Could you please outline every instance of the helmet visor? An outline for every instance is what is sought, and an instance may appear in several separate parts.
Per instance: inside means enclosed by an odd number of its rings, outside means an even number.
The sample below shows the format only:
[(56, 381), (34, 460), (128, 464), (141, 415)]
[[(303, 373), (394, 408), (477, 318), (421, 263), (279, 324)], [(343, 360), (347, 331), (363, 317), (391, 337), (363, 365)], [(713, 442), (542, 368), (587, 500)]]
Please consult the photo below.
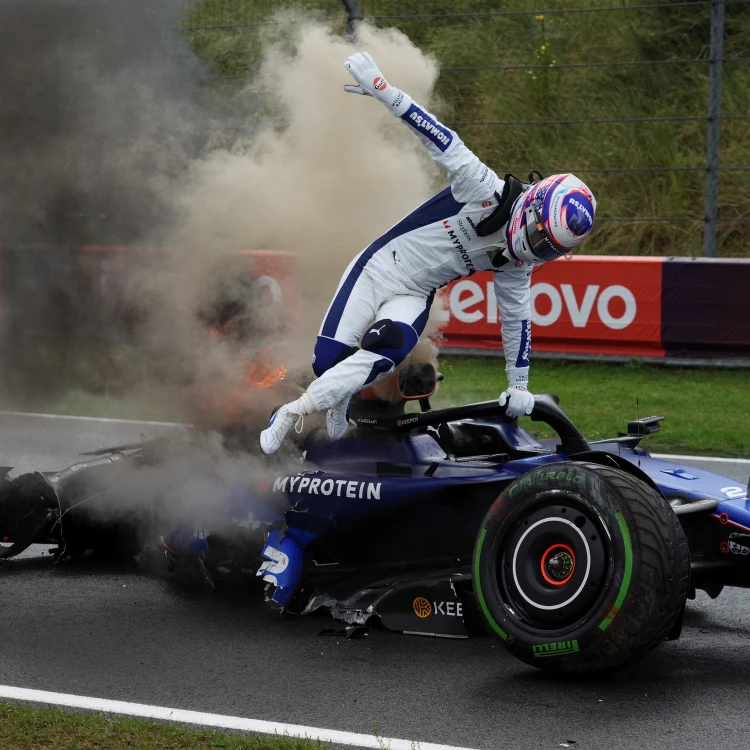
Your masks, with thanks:
[(571, 251), (559, 247), (548, 235), (545, 231), (535, 201), (526, 209), (526, 234), (527, 240), (532, 251), (537, 258), (542, 261), (548, 261), (556, 259)]

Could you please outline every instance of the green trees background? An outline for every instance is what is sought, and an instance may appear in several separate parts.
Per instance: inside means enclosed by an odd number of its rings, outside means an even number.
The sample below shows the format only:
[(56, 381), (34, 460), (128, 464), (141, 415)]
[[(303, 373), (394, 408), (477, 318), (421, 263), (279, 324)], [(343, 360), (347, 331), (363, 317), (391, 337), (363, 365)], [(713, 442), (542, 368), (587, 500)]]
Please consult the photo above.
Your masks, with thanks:
[[(514, 171), (521, 176), (535, 167), (545, 172), (578, 171), (599, 198), (598, 218), (703, 217), (706, 119), (633, 122), (633, 118), (705, 118), (707, 111), (710, 4), (654, 3), (629, 1), (638, 8), (627, 10), (613, 0), (366, 0), (359, 4), (371, 24), (397, 27), (425, 52), (434, 56), (442, 66), (437, 91), (441, 104), (437, 114), (459, 131), (464, 141), (499, 172)], [(750, 223), (731, 220), (750, 217), (750, 171), (736, 168), (750, 168), (750, 119), (730, 119), (750, 115), (750, 3), (729, 3), (726, 8), (725, 58), (745, 58), (725, 62), (723, 84), (721, 167), (720, 191), (719, 255), (750, 256)], [(215, 87), (226, 90), (251, 78), (261, 56), (262, 38), (280, 7), (329, 19), (337, 32), (346, 33), (343, 6), (339, 1), (201, 0), (188, 5), (182, 23), (193, 50), (212, 67)], [(701, 255), (703, 221), (677, 221), (598, 222), (595, 241), (587, 243), (585, 252), (618, 254)], [(610, 12), (532, 12), (545, 5), (555, 10), (612, 7)], [(532, 120), (583, 120), (587, 122), (533, 124)], [(519, 125), (495, 124), (521, 120)], [(647, 169), (638, 173), (618, 170)], [(679, 171), (660, 171), (665, 166)]]

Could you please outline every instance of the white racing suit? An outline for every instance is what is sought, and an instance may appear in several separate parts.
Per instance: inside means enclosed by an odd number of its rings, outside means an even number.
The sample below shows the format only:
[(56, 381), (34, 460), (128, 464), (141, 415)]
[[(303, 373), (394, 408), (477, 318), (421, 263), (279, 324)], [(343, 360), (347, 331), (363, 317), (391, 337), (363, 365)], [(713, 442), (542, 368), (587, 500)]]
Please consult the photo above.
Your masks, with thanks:
[(403, 361), (419, 339), (427, 321), (436, 290), (456, 279), (481, 270), (495, 270), (494, 287), (502, 322), (502, 335), (509, 385), (527, 387), (530, 343), (530, 281), (532, 266), (515, 262), (498, 262), (499, 251), (506, 247), (505, 227), (483, 238), (477, 234), (476, 225), (497, 207), (497, 198), (505, 183), (473, 154), (455, 133), (414, 103), (401, 119), (414, 129), (436, 163), (446, 170), (452, 184), (413, 211), (362, 251), (347, 267), (320, 330), (315, 347), (313, 369), (318, 378), (307, 390), (321, 411), (348, 399), (352, 394), (386, 376)]

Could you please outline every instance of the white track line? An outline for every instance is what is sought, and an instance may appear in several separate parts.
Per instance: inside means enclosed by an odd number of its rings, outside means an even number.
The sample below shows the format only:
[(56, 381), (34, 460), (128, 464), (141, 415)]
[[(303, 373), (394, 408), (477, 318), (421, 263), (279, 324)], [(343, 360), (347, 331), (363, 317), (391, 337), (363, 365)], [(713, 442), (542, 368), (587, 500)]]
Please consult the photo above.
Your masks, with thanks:
[(8, 411), (0, 411), (0, 416), (40, 418), (53, 419), (61, 419), (87, 421), (120, 424), (148, 425), (166, 427), (192, 427), (192, 425), (184, 423), (158, 421), (138, 420), (110, 418), (93, 417), (70, 415)]
[(717, 462), (742, 464), (746, 465), (750, 465), (750, 459), (723, 457), (712, 457), (689, 455), (661, 454), (654, 453), (650, 455), (655, 458), (668, 460), (691, 461)]
[(0, 698), (76, 708), (100, 712), (184, 723), (195, 725), (314, 740), (336, 744), (375, 749), (386, 748), (393, 750), (413, 750), (416, 746), (420, 750), (471, 750), (453, 746), (430, 743), (419, 743), (409, 740), (393, 739), (364, 734), (236, 717), (96, 698), (0, 685)]

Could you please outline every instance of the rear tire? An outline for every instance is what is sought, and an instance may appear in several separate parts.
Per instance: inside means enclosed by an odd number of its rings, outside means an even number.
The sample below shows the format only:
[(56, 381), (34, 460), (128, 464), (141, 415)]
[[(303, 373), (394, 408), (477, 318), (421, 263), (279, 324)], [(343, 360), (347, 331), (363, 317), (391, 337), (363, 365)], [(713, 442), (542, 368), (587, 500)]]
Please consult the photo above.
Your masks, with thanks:
[(656, 489), (621, 470), (590, 463), (563, 462), (535, 469), (508, 486), (489, 510), (476, 541), (473, 566), (475, 595), (488, 624), (516, 657), (536, 667), (557, 673), (588, 674), (620, 668), (641, 658), (665, 640), (682, 613), (688, 589), (690, 565), (687, 541), (678, 519), (663, 496)]

